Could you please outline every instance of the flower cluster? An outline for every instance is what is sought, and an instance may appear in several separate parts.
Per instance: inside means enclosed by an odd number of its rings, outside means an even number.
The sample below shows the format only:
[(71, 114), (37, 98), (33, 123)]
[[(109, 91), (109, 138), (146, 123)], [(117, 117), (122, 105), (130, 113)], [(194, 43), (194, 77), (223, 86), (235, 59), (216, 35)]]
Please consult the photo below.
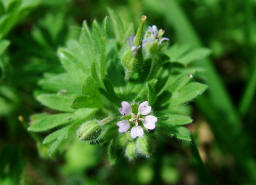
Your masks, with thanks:
[(123, 115), (122, 118), (124, 119), (116, 123), (119, 128), (118, 132), (122, 133), (127, 132), (130, 128), (132, 124), (132, 127), (130, 131), (130, 134), (132, 138), (140, 137), (144, 135), (144, 131), (142, 125), (144, 126), (146, 130), (151, 130), (155, 129), (157, 120), (156, 116), (150, 115), (152, 107), (148, 105), (148, 101), (146, 101), (142, 103), (138, 106), (138, 110), (136, 114), (132, 112), (132, 107), (128, 102), (124, 101), (121, 104), (122, 106), (119, 111)]
[(149, 26), (142, 41), (142, 45), (143, 47), (147, 45), (148, 43), (152, 44), (157, 43), (159, 45), (163, 43), (163, 41), (169, 41), (169, 38), (165, 37), (162, 37), (164, 33), (164, 30), (160, 29), (159, 31), (156, 25), (152, 25), (154, 26)]
[(127, 44), (131, 49), (131, 50), (134, 57), (141, 46), (142, 48), (149, 46), (150, 46), (156, 43), (157, 45), (161, 45), (164, 41), (169, 41), (169, 38), (166, 37), (162, 37), (164, 33), (164, 30), (160, 29), (159, 31), (156, 25), (152, 25), (154, 26), (149, 26), (143, 38), (142, 42), (142, 46), (141, 45), (137, 46), (135, 46), (134, 41), (135, 37), (136, 36), (132, 35), (126, 40)]

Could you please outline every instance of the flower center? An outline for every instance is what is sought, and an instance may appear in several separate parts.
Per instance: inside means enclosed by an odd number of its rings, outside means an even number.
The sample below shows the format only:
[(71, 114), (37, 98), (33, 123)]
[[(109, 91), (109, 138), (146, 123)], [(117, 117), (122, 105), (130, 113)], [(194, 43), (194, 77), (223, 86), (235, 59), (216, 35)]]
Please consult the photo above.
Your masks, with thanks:
[(130, 117), (129, 121), (134, 123), (136, 127), (137, 126), (138, 126), (139, 121), (143, 121), (143, 118), (141, 118), (139, 112), (136, 116), (134, 113), (131, 113), (131, 119)]

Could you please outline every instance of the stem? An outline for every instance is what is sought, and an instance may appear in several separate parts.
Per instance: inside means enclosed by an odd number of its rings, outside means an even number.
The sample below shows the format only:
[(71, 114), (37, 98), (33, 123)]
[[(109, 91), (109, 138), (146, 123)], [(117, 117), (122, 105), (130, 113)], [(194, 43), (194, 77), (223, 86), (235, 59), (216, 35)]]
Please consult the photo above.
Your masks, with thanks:
[(218, 185), (209, 173), (200, 156), (195, 142), (193, 136), (191, 136), (192, 140), (191, 147), (191, 151), (193, 158), (193, 162), (196, 168), (197, 172), (199, 178), (201, 183), (203, 184), (214, 185)]
[(249, 61), (251, 57), (252, 58), (251, 62), (252, 66), (254, 64), (251, 78), (250, 79), (245, 90), (240, 102), (239, 109), (239, 114), (240, 112), (241, 116), (244, 116), (248, 110), (249, 106), (250, 107), (252, 100), (254, 96), (256, 85), (256, 69), (255, 58), (253, 55), (252, 49), (252, 45), (251, 40), (252, 42), (251, 34), (253, 18), (251, 3), (251, 0), (246, 0), (244, 1), (245, 5), (245, 14), (244, 21), (245, 19), (244, 29), (244, 33), (246, 44), (246, 53), (245, 53)]
[[(37, 142), (41, 144), (42, 144), (42, 138), (38, 135), (32, 132), (28, 132), (31, 137)], [(21, 123), (24, 129), (27, 131), (27, 130), (29, 126), (27, 125), (30, 125), (26, 122), (24, 120), (23, 116), (20, 115), (18, 118), (18, 119)]]
[(252, 32), (253, 16), (253, 12), (252, 7), (251, 0), (244, 0), (245, 11), (244, 16), (245, 14), (244, 21), (245, 19), (244, 30), (244, 34), (246, 45), (246, 56), (251, 57), (253, 52), (252, 51)]
[(100, 125), (103, 125), (108, 123), (114, 120), (114, 116), (113, 115), (109, 115), (109, 116), (105, 118), (100, 121)]
[(248, 107), (249, 108), (251, 104), (255, 93), (256, 85), (256, 64), (255, 62), (253, 70), (252, 75), (248, 83), (242, 98), (240, 102), (239, 108), (239, 112), (242, 116), (246, 114), (245, 113), (248, 111)]

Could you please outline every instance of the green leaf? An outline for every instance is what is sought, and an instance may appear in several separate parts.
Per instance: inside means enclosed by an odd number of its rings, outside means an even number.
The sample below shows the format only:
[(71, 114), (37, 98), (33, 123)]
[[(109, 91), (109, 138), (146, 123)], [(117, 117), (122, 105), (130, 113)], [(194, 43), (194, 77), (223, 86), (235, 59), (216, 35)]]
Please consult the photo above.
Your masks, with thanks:
[(69, 134), (71, 127), (72, 129), (72, 125), (68, 125), (70, 126), (67, 126), (59, 130), (54, 132), (46, 137), (43, 142), (45, 144), (51, 143), (50, 147), (48, 151), (49, 155), (52, 156), (55, 154), (59, 147), (63, 144), (65, 140), (67, 140), (70, 134), (70, 132)]
[(187, 52), (191, 49), (191, 46), (183, 44), (183, 45), (176, 44), (172, 46), (167, 50), (167, 53), (171, 60), (171, 62), (179, 62), (179, 59)]
[(38, 95), (36, 98), (39, 102), (48, 107), (55, 110), (67, 112), (71, 112), (74, 111), (71, 107), (72, 104), (76, 97), (77, 96), (73, 95), (69, 94), (70, 95), (62, 94), (41, 94), (43, 95)]
[(179, 59), (178, 61), (186, 65), (190, 64), (192, 62), (201, 60), (205, 58), (210, 55), (211, 51), (210, 49), (202, 48), (199, 48), (195, 49), (191, 51)]
[[(78, 79), (85, 77), (85, 73), (83, 72), (89, 72), (85, 69), (84, 68), (84, 66), (80, 64), (79, 59), (77, 59), (75, 55), (68, 49), (67, 49), (62, 48), (58, 49), (58, 55), (62, 64), (64, 68), (69, 74), (74, 76)], [(84, 69), (84, 71), (82, 70)]]
[(90, 107), (88, 108), (98, 107), (102, 105), (102, 101), (100, 97), (100, 94), (98, 90), (98, 85), (95, 81), (90, 75), (85, 81), (84, 85), (83, 86), (82, 93), (83, 95), (76, 98), (73, 103), (72, 106), (72, 108), (76, 108)]
[(62, 114), (48, 115), (42, 115), (35, 120), (31, 122), (32, 125), (27, 129), (30, 131), (36, 132), (40, 132), (44, 131), (49, 130), (56, 127), (69, 123), (73, 121), (71, 116), (73, 115), (69, 113), (60, 113)]
[(182, 73), (178, 75), (169, 77), (162, 91), (165, 90), (167, 90), (171, 92), (175, 92), (175, 91), (180, 89), (186, 85), (191, 79), (189, 75), (191, 74), (189, 73), (185, 73), (187, 72), (183, 73)]
[(171, 136), (173, 136), (177, 138), (178, 139), (186, 141), (191, 141), (191, 135), (188, 129), (184, 127), (175, 127), (174, 131), (173, 132), (172, 134), (171, 132)]
[(96, 63), (92, 63), (91, 70), (91, 75), (95, 81), (99, 84), (101, 84), (101, 82), (98, 74), (97, 69)]
[(80, 94), (82, 90), (82, 84), (79, 80), (81, 79), (74, 79), (73, 76), (68, 73), (63, 73), (61, 74), (55, 75), (48, 77), (46, 77), (39, 81), (39, 85), (45, 90), (56, 92), (66, 91), (68, 93), (73, 93)]
[(192, 100), (203, 93), (207, 88), (207, 85), (202, 84), (197, 82), (193, 82), (188, 84), (181, 89), (173, 93), (172, 97), (171, 98), (171, 104), (174, 105), (179, 105), (188, 102)]
[(170, 114), (172, 115), (168, 115), (168, 119), (164, 121), (165, 124), (171, 126), (179, 126), (188, 124), (192, 122), (193, 121), (189, 116), (174, 114)]
[(81, 121), (82, 122), (88, 119), (94, 114), (96, 113), (97, 109), (84, 108), (82, 109), (78, 109), (76, 112), (72, 113), (63, 113), (51, 115), (45, 113), (32, 115), (31, 118), (31, 126), (27, 129), (30, 131), (36, 132), (40, 132), (52, 129), (53, 128), (67, 124), (71, 122), (77, 121)]
[(123, 42), (124, 26), (121, 19), (117, 14), (117, 13), (112, 10), (113, 9), (108, 9), (108, 13), (109, 13), (112, 24), (116, 39), (117, 39), (119, 43), (122, 43)]
[(10, 44), (10, 42), (6, 40), (1, 40), (0, 43), (0, 57), (2, 55)]
[(182, 65), (187, 65), (192, 63), (193, 62), (201, 60), (209, 56), (211, 52), (211, 50), (206, 48), (201, 48), (191, 49), (193, 48), (189, 45), (181, 45), (175, 44), (175, 45), (169, 48), (167, 52), (171, 59), (171, 62), (178, 62), (184, 64)]
[(103, 47), (102, 42), (102, 36), (103, 32), (100, 27), (97, 21), (95, 19), (92, 24), (92, 38), (94, 42), (95, 52), (96, 53), (100, 56), (100, 53), (97, 53), (97, 51), (102, 51)]
[[(86, 60), (87, 65), (96, 59), (96, 55), (98, 55), (98, 53), (96, 53), (94, 39), (93, 41), (92, 35), (86, 21), (84, 21), (83, 24), (81, 33), (79, 41), (84, 51), (83, 52), (85, 53), (84, 58), (84, 60)], [(95, 64), (95, 62), (92, 63)]]
[(106, 33), (107, 29), (106, 31), (107, 22), (108, 18), (106, 16), (103, 22), (103, 31), (102, 29), (103, 35), (101, 39), (102, 40), (102, 44), (101, 42), (102, 48), (100, 62), (100, 66), (101, 66), (100, 70), (101, 76), (101, 80), (103, 80), (106, 74)]
[(75, 93), (80, 94), (82, 90), (82, 86), (81, 81), (77, 80), (79, 79), (74, 79), (73, 76), (68, 73), (63, 73), (61, 74), (55, 75), (48, 77), (46, 77), (39, 81), (39, 85), (45, 90), (56, 92), (59, 92), (64, 90), (68, 93)]
[(93, 108), (100, 107), (102, 104), (101, 100), (99, 96), (95, 96), (84, 95), (77, 97), (73, 102), (71, 107), (75, 109), (82, 108)]
[(73, 115), (74, 117), (74, 119), (78, 119), (82, 121), (84, 121), (90, 118), (96, 113), (98, 109), (92, 108), (83, 108), (76, 110)]
[(83, 85), (82, 92), (83, 95), (93, 96), (94, 95), (99, 94), (98, 87), (99, 89), (99, 86), (94, 79), (90, 76), (88, 76)]
[(108, 97), (106, 98), (108, 98), (112, 101), (119, 105), (121, 101), (120, 100), (118, 96), (116, 94), (114, 90), (114, 88), (112, 83), (107, 77), (104, 81), (104, 84), (107, 94)]
[(0, 10), (3, 9), (5, 9), (3, 13), (3, 15), (1, 15), (0, 24), (0, 39), (4, 37), (10, 30), (13, 26), (14, 26), (28, 14), (30, 10), (38, 6), (41, 1), (39, 0), (32, 0), (34, 1), (28, 0), (6, 0), (7, 4), (6, 2), (4, 6), (2, 3), (2, 8), (0, 3)]
[(157, 94), (155, 88), (155, 86), (157, 82), (157, 80), (152, 80), (148, 83), (147, 84), (148, 96), (148, 100), (150, 105), (154, 105), (155, 102), (157, 98)]

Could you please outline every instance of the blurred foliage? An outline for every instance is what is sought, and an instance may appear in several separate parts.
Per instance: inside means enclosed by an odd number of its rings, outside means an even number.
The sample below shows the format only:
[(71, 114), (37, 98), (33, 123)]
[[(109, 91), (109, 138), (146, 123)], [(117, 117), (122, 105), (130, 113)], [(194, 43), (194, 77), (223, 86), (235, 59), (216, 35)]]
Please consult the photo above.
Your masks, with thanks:
[[(219, 184), (256, 184), (255, 145), (255, 98), (256, 74), (255, 55), (256, 35), (255, 14), (256, 0), (193, 0), (189, 1), (183, 0), (144, 0), (140, 1), (132, 0), (117, 1), (106, 0), (3, 0), (0, 3), (0, 153), (0, 184), (7, 185), (19, 184), (26, 185), (53, 185), (62, 184), (66, 185), (129, 184), (214, 184), (215, 180)], [(178, 59), (182, 59), (174, 48), (183, 46), (187, 54), (190, 49), (199, 50), (195, 47), (206, 47), (211, 49), (211, 55), (208, 60), (202, 60), (194, 67), (199, 69), (196, 79), (208, 82), (209, 92), (189, 108), (182, 108), (181, 112), (193, 113), (194, 123), (188, 127), (194, 138), (194, 142), (184, 143), (173, 138), (168, 139), (164, 138), (158, 142), (150, 159), (139, 159), (131, 163), (121, 157), (113, 167), (109, 163), (106, 153), (106, 149), (76, 141), (68, 143), (66, 152), (53, 159), (48, 156), (48, 146), (42, 145), (43, 135), (32, 134), (27, 132), (29, 116), (38, 112), (52, 112), (47, 108), (42, 107), (35, 99), (34, 92), (39, 92), (39, 84), (43, 83), (42, 79), (48, 78), (54, 74), (63, 72), (57, 54), (58, 47), (66, 47), (70, 39), (77, 39), (80, 32), (80, 26), (85, 19), (91, 26), (93, 19), (102, 20), (107, 14), (107, 6), (119, 14), (123, 22), (134, 22), (137, 28), (139, 17), (143, 14), (147, 15), (149, 25), (154, 24), (163, 28), (170, 39), (170, 44), (179, 43), (175, 47), (168, 51)], [(204, 179), (205, 173), (212, 178)], [(203, 50), (204, 54), (209, 50)]]

